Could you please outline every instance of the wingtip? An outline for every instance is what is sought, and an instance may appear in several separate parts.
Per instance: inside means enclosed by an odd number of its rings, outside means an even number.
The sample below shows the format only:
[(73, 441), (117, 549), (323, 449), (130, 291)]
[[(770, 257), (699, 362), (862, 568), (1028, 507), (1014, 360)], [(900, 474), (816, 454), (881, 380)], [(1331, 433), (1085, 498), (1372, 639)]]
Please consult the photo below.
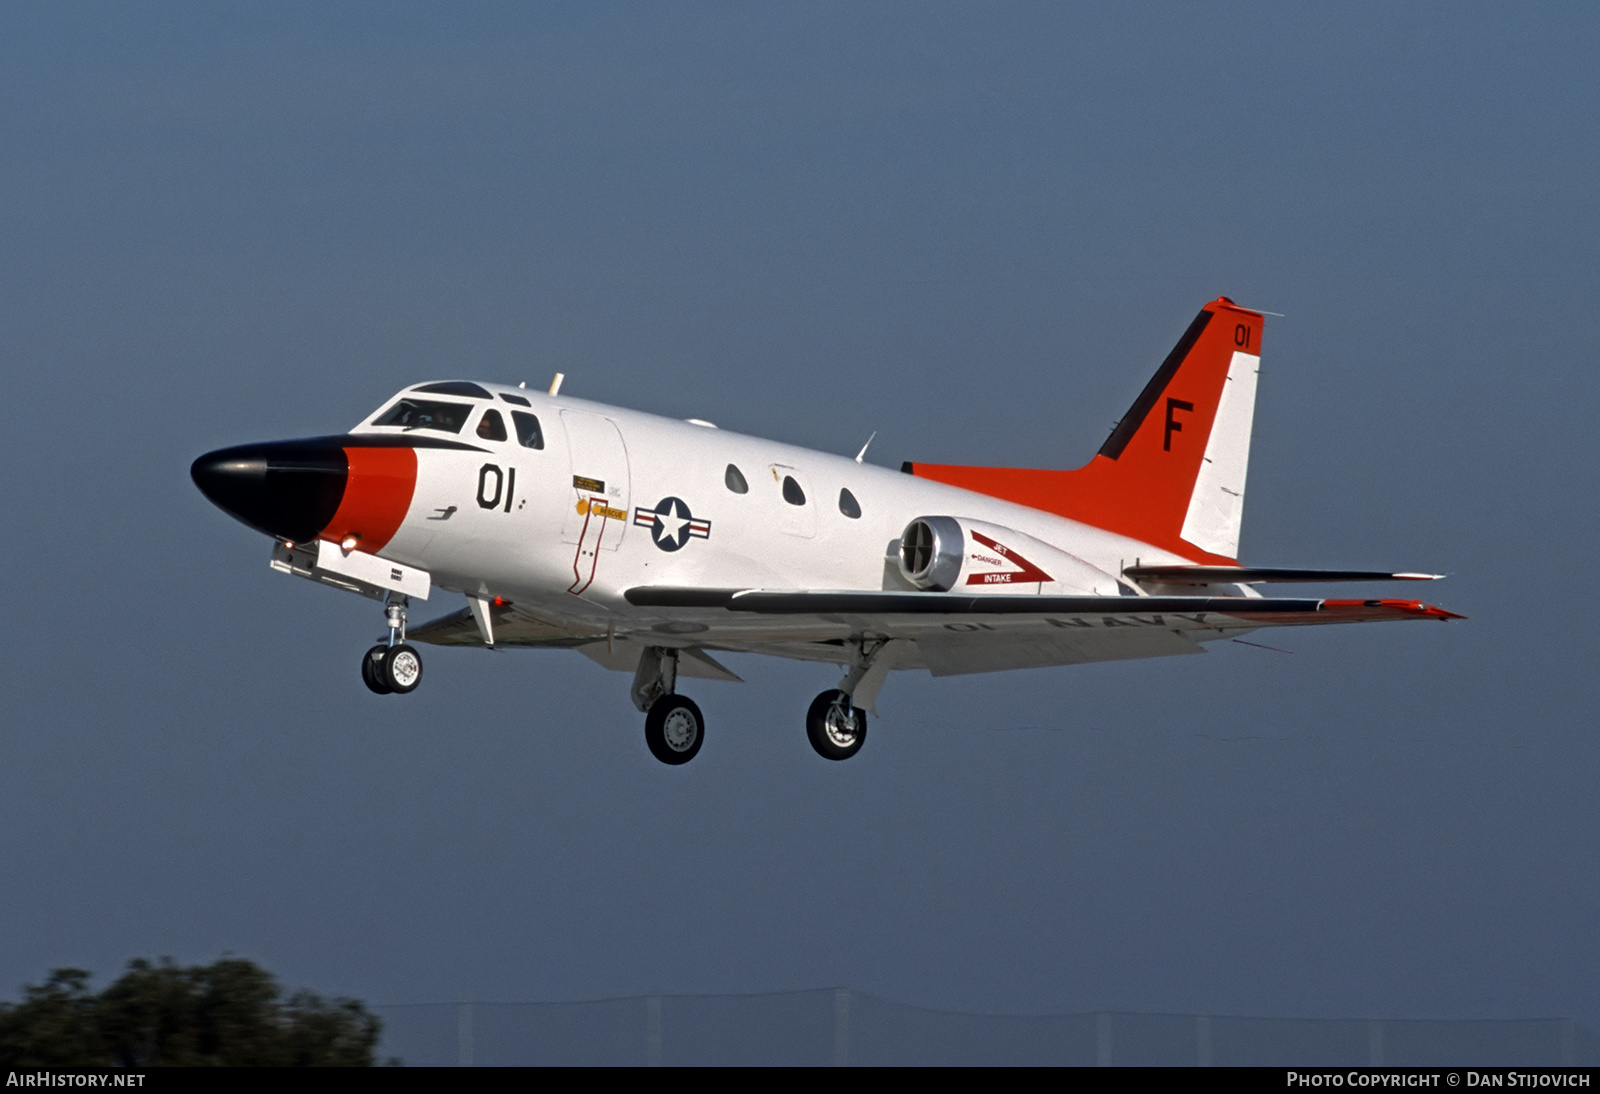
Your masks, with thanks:
[(1365, 619), (1426, 618), (1447, 621), (1454, 619), (1464, 619), (1468, 617), (1416, 600), (1384, 599), (1357, 600), (1353, 599), (1330, 599), (1322, 602), (1325, 610), (1332, 610), (1356, 620)]

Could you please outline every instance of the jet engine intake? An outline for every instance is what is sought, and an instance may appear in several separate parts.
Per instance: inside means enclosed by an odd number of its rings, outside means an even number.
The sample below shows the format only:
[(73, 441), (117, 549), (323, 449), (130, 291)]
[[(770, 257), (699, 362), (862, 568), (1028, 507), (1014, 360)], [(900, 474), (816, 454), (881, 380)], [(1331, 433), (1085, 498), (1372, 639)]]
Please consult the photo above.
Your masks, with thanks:
[(1049, 593), (1071, 595), (1120, 595), (1123, 591), (1113, 576), (1080, 558), (1013, 529), (967, 518), (940, 515), (918, 517), (909, 523), (900, 537), (898, 560), (902, 577), (917, 588), (930, 591), (973, 593)]
[(902, 576), (920, 589), (935, 591), (949, 591), (960, 577), (964, 555), (964, 538), (960, 522), (954, 518), (943, 516), (918, 517), (908, 524), (900, 539), (899, 559)]

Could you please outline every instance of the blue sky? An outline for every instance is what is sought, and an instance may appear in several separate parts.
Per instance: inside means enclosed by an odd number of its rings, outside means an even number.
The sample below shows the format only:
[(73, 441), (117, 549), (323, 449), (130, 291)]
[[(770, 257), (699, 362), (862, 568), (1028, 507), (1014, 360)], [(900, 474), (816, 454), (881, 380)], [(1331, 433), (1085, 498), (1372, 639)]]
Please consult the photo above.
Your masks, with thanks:
[[(1193, 5), (11, 5), (0, 15), (0, 321), (13, 411), (0, 441), (9, 523), (0, 774), (0, 991), (69, 963), (112, 974), (131, 956), (255, 957), (291, 983), (385, 1002), (578, 999), (653, 991), (760, 991), (842, 984), (921, 1006), (1015, 1012), (1112, 1009), (1325, 1016), (1598, 1016), (1594, 597), (1585, 578), (1595, 520), (1598, 15), (1591, 6)], [(852, 455), (875, 429), (871, 460), (1072, 467), (1087, 460), (1201, 304), (1220, 294), (1269, 311), (1242, 551), (1252, 564), (1448, 571), (1430, 596), (1469, 622), (1310, 631), (1209, 656), (946, 680), (896, 676), (862, 755), (837, 766), (810, 753), (801, 717), (832, 670), (731, 657), (749, 684), (699, 686), (710, 735), (696, 763), (670, 771), (649, 758), (624, 680), (566, 653), (433, 651), (424, 688), (406, 700), (376, 700), (355, 671), (380, 622), (371, 604), (269, 572), (266, 541), (213, 509), (188, 483), (189, 461), (220, 445), (345, 430), (401, 385), (432, 377), (566, 383), (565, 392)]]

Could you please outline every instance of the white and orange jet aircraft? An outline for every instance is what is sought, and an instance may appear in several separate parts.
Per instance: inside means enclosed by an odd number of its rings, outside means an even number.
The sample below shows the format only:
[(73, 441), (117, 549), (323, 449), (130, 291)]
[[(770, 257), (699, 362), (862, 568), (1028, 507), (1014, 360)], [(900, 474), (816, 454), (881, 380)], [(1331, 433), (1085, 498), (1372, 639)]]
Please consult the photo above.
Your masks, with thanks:
[[(841, 666), (845, 676), (812, 703), (806, 719), (810, 742), (825, 759), (847, 759), (861, 748), (880, 688), (892, 669), (925, 669), (937, 676), (1203, 652), (1202, 644), (1273, 626), (1462, 617), (1415, 600), (1263, 598), (1252, 586), (1273, 582), (1428, 580), (1440, 575), (1251, 568), (1236, 561), (1264, 318), (1222, 297), (1204, 307), (1089, 464), (1069, 471), (904, 463), (899, 472), (788, 445), (563, 396), (490, 383), (441, 381), (407, 387), (345, 435), (237, 446), (200, 456), (190, 474), (207, 499), (273, 540), (271, 567), (383, 601), (390, 635), (362, 657), (364, 682), (376, 693), (410, 693), (423, 675), (414, 641), (452, 646), (574, 648), (607, 668), (633, 673), (632, 700), (645, 715), (649, 751), (668, 765), (691, 760), (705, 737), (701, 710), (677, 689), (679, 677), (737, 680), (712, 651), (754, 652)], [(407, 631), (408, 605), (438, 588), (466, 596), (467, 608)]]

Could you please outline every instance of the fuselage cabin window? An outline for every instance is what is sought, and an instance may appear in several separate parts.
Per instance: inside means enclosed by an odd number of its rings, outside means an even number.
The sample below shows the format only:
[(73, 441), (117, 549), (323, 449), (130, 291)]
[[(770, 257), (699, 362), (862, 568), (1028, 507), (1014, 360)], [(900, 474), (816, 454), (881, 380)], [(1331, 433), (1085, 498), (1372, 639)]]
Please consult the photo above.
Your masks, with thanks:
[(485, 411), (477, 428), (477, 435), (483, 439), (495, 441), (503, 441), (507, 439), (507, 433), (503, 420), (498, 411), (491, 409)]
[(727, 489), (736, 494), (746, 494), (748, 490), (748, 483), (740, 470), (734, 465), (730, 463), (726, 468), (724, 480)]
[(861, 509), (854, 495), (846, 488), (842, 488), (839, 497), (839, 510), (847, 517), (851, 519), (858, 519), (861, 515)]
[(521, 411), (512, 411), (512, 417), (517, 433), (519, 443), (524, 447), (535, 449), (544, 449), (544, 441), (539, 421), (534, 414)]
[(785, 501), (792, 505), (802, 506), (807, 502), (803, 490), (793, 476), (785, 476), (782, 485), (782, 494)]

